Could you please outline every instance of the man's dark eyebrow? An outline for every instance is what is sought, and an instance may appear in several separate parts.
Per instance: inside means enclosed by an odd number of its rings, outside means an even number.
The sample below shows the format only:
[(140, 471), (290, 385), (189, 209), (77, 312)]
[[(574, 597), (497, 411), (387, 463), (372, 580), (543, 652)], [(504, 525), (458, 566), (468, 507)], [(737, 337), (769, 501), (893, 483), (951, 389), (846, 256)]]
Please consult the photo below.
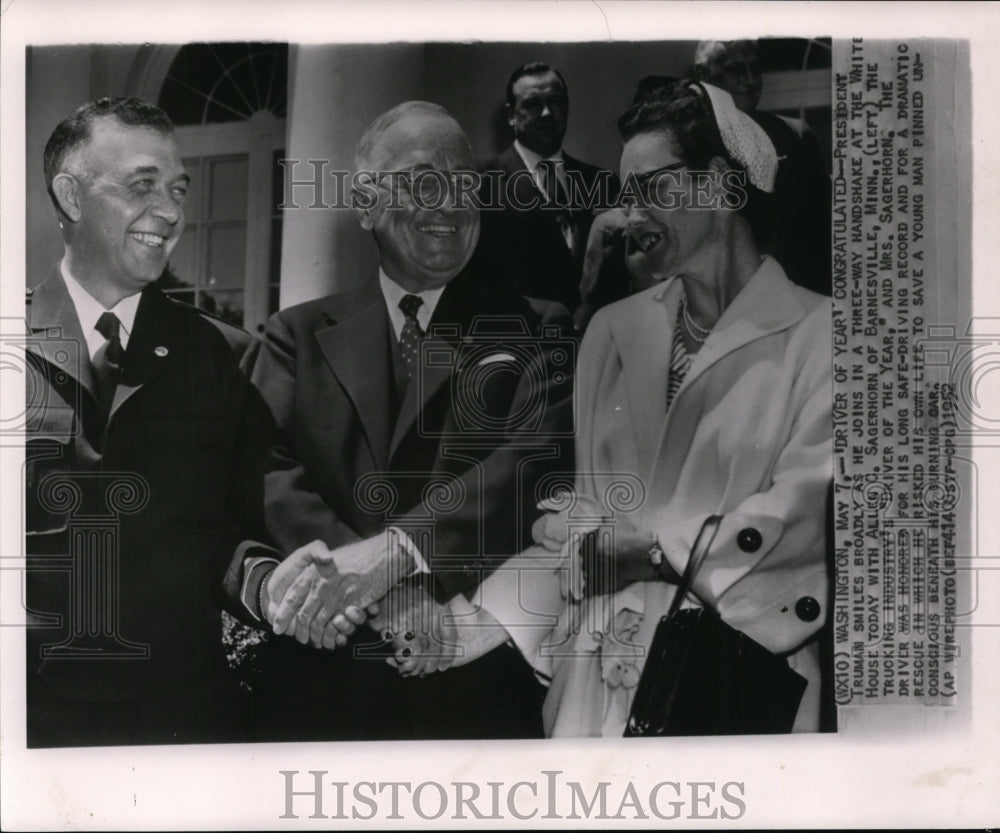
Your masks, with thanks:
[[(148, 166), (140, 166), (133, 170), (132, 175), (151, 174), (156, 174), (160, 173), (159, 167), (154, 165)], [(191, 178), (186, 172), (179, 175), (178, 179), (183, 181), (187, 184), (191, 183)]]

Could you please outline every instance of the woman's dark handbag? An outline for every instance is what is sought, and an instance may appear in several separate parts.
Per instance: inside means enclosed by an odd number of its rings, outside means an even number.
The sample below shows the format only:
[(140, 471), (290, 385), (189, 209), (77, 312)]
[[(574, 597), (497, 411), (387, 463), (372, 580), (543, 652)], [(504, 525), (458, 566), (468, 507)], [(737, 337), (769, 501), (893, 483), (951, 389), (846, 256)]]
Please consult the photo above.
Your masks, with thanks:
[(680, 610), (680, 605), (687, 594), (717, 532), (722, 517), (712, 515), (703, 524), (669, 611), (659, 622), (637, 687), (624, 736), (676, 736), (790, 733), (807, 681), (789, 667), (784, 657), (777, 656), (746, 635), (724, 623), (714, 611), (705, 608)]

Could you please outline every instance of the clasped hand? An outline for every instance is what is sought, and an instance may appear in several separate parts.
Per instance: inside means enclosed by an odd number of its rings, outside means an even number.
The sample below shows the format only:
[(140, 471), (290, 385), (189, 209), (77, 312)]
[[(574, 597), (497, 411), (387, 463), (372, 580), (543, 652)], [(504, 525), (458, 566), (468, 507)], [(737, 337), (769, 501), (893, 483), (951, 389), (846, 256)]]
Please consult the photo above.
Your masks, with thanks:
[(381, 610), (371, 623), (393, 647), (395, 653), (387, 660), (403, 677), (418, 676), (449, 669), (460, 655), (457, 630), (449, 606), (438, 603), (425, 588), (408, 585), (404, 583), (393, 588), (384, 599)]
[[(533, 537), (536, 543), (552, 551), (563, 553), (564, 562), (560, 569), (560, 583), (563, 596), (577, 602), (586, 597), (614, 593), (637, 581), (650, 580), (655, 577), (650, 561), (650, 550), (656, 539), (653, 533), (638, 528), (627, 516), (610, 513), (590, 498), (581, 495), (569, 500), (577, 517), (593, 517), (593, 524), (569, 524), (569, 509), (564, 508), (568, 498), (562, 497), (540, 503), (539, 508), (550, 510), (536, 521), (533, 527)], [(660, 577), (670, 580), (671, 569), (664, 563)], [(570, 528), (575, 529), (579, 534), (570, 538)]]
[(301, 643), (329, 649), (344, 646), (349, 635), (370, 616), (379, 612), (378, 602), (408, 569), (403, 556), (383, 534), (331, 551), (322, 541), (315, 541), (295, 551), (277, 567), (268, 579), (266, 616), (276, 634), (289, 633)]

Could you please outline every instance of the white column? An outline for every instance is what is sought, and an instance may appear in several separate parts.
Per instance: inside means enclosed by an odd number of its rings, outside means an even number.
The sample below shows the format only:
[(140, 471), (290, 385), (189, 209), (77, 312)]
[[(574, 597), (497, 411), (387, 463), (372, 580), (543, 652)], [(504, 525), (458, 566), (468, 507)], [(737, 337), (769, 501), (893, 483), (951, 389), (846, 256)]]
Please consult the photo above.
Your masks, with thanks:
[[(349, 205), (349, 195), (337, 193), (331, 171), (353, 171), (354, 148), (366, 127), (379, 114), (402, 101), (424, 98), (425, 46), (404, 44), (376, 47), (360, 45), (292, 46), (290, 58), (290, 98), (287, 158), (300, 161), (294, 169), (295, 180), (312, 180), (314, 171), (307, 160), (323, 160), (325, 171), (322, 202)], [(362, 230), (350, 208), (311, 208), (314, 194), (312, 186), (299, 186), (285, 198), (300, 207), (284, 210), (280, 304), (282, 308), (336, 291), (355, 289), (372, 277), (377, 264), (373, 240)]]

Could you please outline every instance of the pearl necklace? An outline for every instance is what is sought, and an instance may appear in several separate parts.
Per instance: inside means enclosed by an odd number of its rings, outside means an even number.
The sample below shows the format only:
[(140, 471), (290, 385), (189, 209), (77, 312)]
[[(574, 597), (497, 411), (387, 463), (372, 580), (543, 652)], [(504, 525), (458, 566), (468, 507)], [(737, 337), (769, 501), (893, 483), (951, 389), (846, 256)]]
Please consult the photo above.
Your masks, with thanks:
[(691, 316), (688, 309), (686, 294), (684, 294), (681, 299), (682, 319), (686, 330), (693, 341), (700, 345), (704, 343), (712, 329), (706, 329), (698, 325)]

